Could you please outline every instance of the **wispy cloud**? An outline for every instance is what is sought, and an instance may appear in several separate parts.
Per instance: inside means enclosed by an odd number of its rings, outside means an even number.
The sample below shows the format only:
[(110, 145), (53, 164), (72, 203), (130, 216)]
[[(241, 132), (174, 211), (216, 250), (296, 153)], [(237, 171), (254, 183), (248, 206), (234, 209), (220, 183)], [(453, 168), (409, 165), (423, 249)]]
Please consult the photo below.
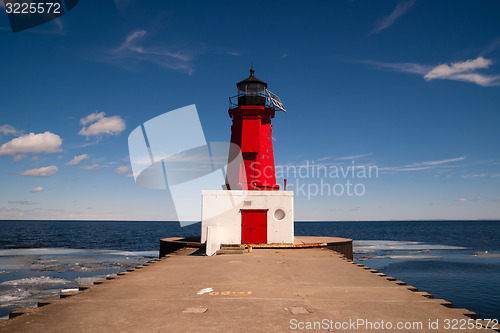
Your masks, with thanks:
[(7, 135), (18, 135), (22, 134), (22, 131), (16, 129), (12, 126), (7, 124), (0, 126), (0, 134)]
[(374, 154), (372, 153), (368, 153), (366, 154), (361, 154), (349, 156), (334, 158), (336, 160), (353, 160), (362, 158), (366, 157), (371, 156)]
[(463, 156), (461, 157), (447, 159), (430, 161), (420, 162), (402, 166), (390, 167), (381, 167), (378, 169), (382, 172), (397, 172), (416, 171), (432, 169), (442, 167), (450, 167), (451, 163), (462, 161), (467, 157)]
[[(13, 162), (18, 162), (27, 157), (27, 155), (25, 154), (18, 154), (14, 156)], [(35, 155), (34, 158), (36, 157)]]
[(342, 160), (340, 161), (349, 160), (353, 160), (362, 158), (366, 157), (371, 156), (374, 154), (372, 153), (365, 153), (367, 154), (362, 154), (346, 156), (341, 157), (327, 156), (319, 158), (316, 159), (316, 161), (320, 162), (328, 160)]
[(74, 158), (70, 161), (65, 163), (65, 165), (76, 165), (89, 158), (89, 155), (87, 154), (81, 154), (83, 155), (74, 156)]
[[(461, 197), (455, 200), (457, 202), (469, 202), (476, 203), (474, 202), (484, 201), (482, 197), (480, 196), (476, 196), (478, 197), (470, 198)], [(487, 200), (490, 201), (492, 200)]]
[(399, 72), (407, 73), (420, 74), (424, 75), (428, 73), (433, 67), (432, 66), (416, 64), (417, 63), (388, 63), (378, 62), (367, 60), (369, 61), (360, 61), (366, 64), (372, 65), (380, 69), (388, 69)]
[(132, 32), (126, 36), (125, 41), (118, 47), (109, 52), (113, 62), (121, 62), (129, 65), (132, 63), (151, 62), (161, 67), (170, 69), (183, 71), (192, 74), (194, 70), (192, 62), (193, 56), (187, 52), (179, 51), (174, 51), (163, 45), (150, 45), (147, 40), (146, 36), (148, 32), (145, 30), (138, 30)]
[(480, 56), (486, 56), (500, 48), (500, 37), (495, 40), (489, 45), (480, 53)]
[(479, 73), (477, 71), (483, 69), (488, 69), (493, 62), (491, 59), (487, 59), (480, 56), (475, 59), (469, 59), (464, 61), (449, 63), (451, 64), (442, 64), (435, 66), (424, 65), (413, 63), (388, 63), (369, 61), (361, 61), (364, 63), (372, 65), (378, 68), (387, 69), (399, 72), (409, 73), (423, 75), (423, 78), (427, 81), (438, 79), (452, 80), (473, 83), (486, 87), (491, 86), (500, 86), (500, 75), (491, 75)]
[(98, 169), (102, 166), (98, 164), (94, 164), (90, 165), (80, 166), (79, 169), (88, 170), (93, 170)]
[(403, 1), (397, 4), (397, 5), (394, 9), (389, 15), (377, 20), (373, 29), (369, 35), (377, 34), (377, 33), (388, 28), (394, 24), (396, 20), (406, 13), (410, 9), (414, 6), (416, 0), (411, 0), (407, 1)]
[(361, 168), (377, 168), (379, 167), (372, 162), (351, 164), (351, 163), (327, 161), (319, 161), (319, 163), (314, 160), (307, 160), (300, 162), (296, 163), (294, 162), (290, 162), (286, 164), (282, 164), (276, 165), (276, 170), (280, 170), (281, 172), (292, 169), (297, 169), (301, 168), (305, 170), (306, 169), (322, 168), (324, 167), (328, 168), (348, 170), (348, 168), (360, 169)]
[(481, 173), (474, 173), (462, 175), (461, 177), (465, 179), (485, 179), (496, 178), (500, 178), (500, 173), (488, 173), (485, 172)]
[(13, 204), (28, 205), (34, 205), (39, 203), (35, 201), (18, 200), (12, 200), (8, 201), (9, 204)]
[(439, 160), (435, 161), (422, 162), (413, 164), (413, 165), (418, 166), (435, 166), (443, 164), (455, 162), (465, 160), (466, 158), (465, 156), (461, 156), (463, 157), (459, 157), (450, 159)]
[(128, 173), (130, 170), (130, 166), (126, 165), (122, 165), (124, 166), (118, 166), (115, 170), (115, 172), (119, 174)]

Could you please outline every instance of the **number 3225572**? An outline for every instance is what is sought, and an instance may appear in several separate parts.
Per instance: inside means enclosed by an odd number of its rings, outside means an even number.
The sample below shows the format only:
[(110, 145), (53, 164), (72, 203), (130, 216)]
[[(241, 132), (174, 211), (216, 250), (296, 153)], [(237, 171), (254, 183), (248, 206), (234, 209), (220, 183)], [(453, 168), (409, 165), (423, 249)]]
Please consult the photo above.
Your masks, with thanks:
[(5, 8), (7, 15), (12, 13), (17, 14), (61, 14), (61, 4), (56, 2), (56, 3), (49, 2), (43, 3), (17, 3), (5, 2)]

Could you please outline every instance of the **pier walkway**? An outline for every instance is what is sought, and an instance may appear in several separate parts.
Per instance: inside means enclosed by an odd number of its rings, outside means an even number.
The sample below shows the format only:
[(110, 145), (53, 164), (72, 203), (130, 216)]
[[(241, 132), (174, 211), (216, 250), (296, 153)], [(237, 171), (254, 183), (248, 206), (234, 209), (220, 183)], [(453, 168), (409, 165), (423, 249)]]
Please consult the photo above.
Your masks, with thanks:
[(187, 248), (149, 264), (79, 291), (70, 293), (61, 299), (47, 300), (45, 306), (17, 311), (24, 314), (0, 323), (0, 332), (230, 332), (393, 332), (494, 332), (487, 329), (446, 329), (446, 325), (476, 322), (463, 314), (474, 315), (466, 310), (449, 308), (450, 304), (443, 300), (431, 299), (429, 294), (416, 292), (415, 289), (382, 274), (352, 262), (326, 248), (274, 249), (255, 249), (250, 253), (207, 257), (196, 254), (196, 249)]

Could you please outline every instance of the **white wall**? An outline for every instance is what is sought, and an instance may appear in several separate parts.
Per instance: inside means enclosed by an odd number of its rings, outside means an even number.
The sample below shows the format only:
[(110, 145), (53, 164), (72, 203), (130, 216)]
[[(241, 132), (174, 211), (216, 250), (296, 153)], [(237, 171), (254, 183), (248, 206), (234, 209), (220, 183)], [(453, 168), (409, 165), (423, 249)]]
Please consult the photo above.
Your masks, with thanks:
[[(268, 243), (294, 243), (294, 230), (293, 225), (294, 219), (293, 196), (293, 191), (246, 191), (208, 190), (202, 192), (202, 234), (201, 241), (206, 243), (207, 237), (207, 226), (217, 226), (219, 231), (219, 239), (222, 244), (241, 244), (241, 216), (240, 209), (268, 209), (267, 220), (268, 224), (267, 229), (267, 235)], [(284, 216), (280, 221), (274, 217), (277, 210), (283, 210)]]

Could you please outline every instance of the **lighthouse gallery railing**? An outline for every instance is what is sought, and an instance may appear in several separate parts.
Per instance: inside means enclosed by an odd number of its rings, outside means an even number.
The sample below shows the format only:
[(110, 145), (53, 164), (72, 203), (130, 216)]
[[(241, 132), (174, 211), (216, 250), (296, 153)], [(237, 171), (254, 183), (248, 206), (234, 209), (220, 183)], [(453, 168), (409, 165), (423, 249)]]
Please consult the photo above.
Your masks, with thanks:
[(265, 106), (273, 109), (277, 111), (282, 111), (287, 112), (278, 96), (266, 89), (262, 92), (252, 93), (246, 92), (248, 93), (241, 93), (235, 96), (229, 97), (229, 108), (233, 108), (238, 106), (238, 98), (244, 96), (259, 96), (264, 97), (266, 102)]

